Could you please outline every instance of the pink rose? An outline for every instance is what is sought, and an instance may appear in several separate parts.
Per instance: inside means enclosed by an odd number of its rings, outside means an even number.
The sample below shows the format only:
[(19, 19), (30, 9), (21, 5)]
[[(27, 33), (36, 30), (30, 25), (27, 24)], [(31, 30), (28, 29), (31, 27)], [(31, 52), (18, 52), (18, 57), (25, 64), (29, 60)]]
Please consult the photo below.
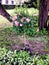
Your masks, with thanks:
[(30, 22), (30, 19), (28, 18), (25, 19), (27, 20), (25, 21)]
[(13, 21), (17, 19), (18, 18), (15, 14), (15, 17), (14, 15), (12, 19)]
[(25, 20), (21, 19), (21, 23), (22, 22)]
[(17, 21), (15, 21), (15, 26), (18, 26), (19, 24), (19, 22)]
[(23, 17), (21, 20), (22, 23), (25, 19), (26, 21), (26, 17)]
[(27, 18), (25, 17), (21, 18), (25, 20)]
[(22, 25), (24, 24), (20, 24), (20, 27), (24, 26)]
[(35, 31), (38, 32), (39, 32), (39, 28)]

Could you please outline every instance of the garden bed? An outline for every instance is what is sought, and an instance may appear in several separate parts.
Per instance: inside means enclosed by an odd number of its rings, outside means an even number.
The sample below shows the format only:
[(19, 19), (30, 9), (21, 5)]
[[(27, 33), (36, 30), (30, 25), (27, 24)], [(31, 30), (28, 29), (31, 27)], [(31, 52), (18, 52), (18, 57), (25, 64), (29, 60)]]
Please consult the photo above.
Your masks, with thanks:
[[(34, 37), (33, 36), (31, 37), (31, 36), (27, 36), (27, 35), (18, 35), (16, 34), (16, 31), (13, 30), (12, 28), (5, 28), (5, 29), (0, 30), (0, 47), (5, 47), (9, 49), (12, 49), (12, 50), (18, 49), (19, 51), (20, 49), (27, 50), (27, 51), (31, 51), (31, 53), (36, 53), (37, 51), (38, 53), (43, 53), (44, 52), (44, 55), (45, 53), (49, 53), (49, 36), (48, 35), (45, 35), (45, 36), (43, 35), (43, 36), (35, 36)], [(45, 51), (45, 52), (44, 52)]]

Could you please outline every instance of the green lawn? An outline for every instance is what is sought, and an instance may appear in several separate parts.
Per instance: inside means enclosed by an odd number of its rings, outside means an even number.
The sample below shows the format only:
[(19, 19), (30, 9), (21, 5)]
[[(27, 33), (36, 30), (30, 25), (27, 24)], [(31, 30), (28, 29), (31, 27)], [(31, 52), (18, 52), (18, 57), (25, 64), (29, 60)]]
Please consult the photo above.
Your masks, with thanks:
[[(11, 26), (10, 25), (9, 21), (7, 19), (0, 15), (0, 28), (3, 28)], [(7, 10), (8, 13), (12, 16), (14, 13), (14, 9), (10, 9), (12, 10)]]

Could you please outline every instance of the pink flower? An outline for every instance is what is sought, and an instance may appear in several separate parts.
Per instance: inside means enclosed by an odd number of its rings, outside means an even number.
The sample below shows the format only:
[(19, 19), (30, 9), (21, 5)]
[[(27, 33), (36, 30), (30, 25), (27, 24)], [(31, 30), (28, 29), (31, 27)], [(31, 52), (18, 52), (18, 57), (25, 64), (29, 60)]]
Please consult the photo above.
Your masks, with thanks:
[(18, 26), (19, 24), (19, 22), (17, 21), (15, 21), (15, 26)]
[(30, 22), (30, 19), (28, 18), (25, 19), (27, 20), (25, 21)]
[(13, 27), (13, 22), (10, 22), (10, 26)]
[(39, 32), (39, 28), (35, 31), (38, 32)]
[(22, 23), (26, 18), (27, 17), (23, 17), (21, 20)]
[(21, 18), (25, 20), (27, 18), (25, 17)]
[(21, 19), (21, 23), (22, 22), (25, 20)]
[(24, 24), (20, 24), (20, 27), (24, 26), (22, 25)]
[(15, 14), (15, 17), (14, 15), (12, 19), (13, 21), (17, 19), (18, 18)]

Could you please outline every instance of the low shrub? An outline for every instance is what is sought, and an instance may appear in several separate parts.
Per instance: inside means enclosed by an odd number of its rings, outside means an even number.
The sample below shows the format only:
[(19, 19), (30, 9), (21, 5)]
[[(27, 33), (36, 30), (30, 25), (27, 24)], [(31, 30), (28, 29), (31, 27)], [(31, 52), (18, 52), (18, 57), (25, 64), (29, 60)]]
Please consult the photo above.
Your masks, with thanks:
[[(21, 34), (24, 33), (30, 35), (32, 35), (32, 30), (34, 34), (35, 29), (32, 29), (35, 27), (33, 26), (32, 25), (32, 19), (31, 19), (28, 17), (21, 15), (17, 14), (13, 17), (14, 23), (14, 27), (13, 27), (19, 35), (21, 32)], [(33, 22), (33, 25), (35, 24), (37, 23)], [(35, 25), (35, 26), (36, 26), (37, 25)], [(30, 31), (31, 31), (31, 32), (30, 33)]]
[(14, 31), (15, 30), (17, 34), (24, 34), (25, 32), (26, 35), (33, 36), (37, 34), (39, 35), (43, 35), (47, 34), (47, 33), (46, 29), (44, 29), (40, 31), (39, 32), (38, 23), (38, 17), (35, 16), (35, 17), (30, 16), (29, 18), (29, 16), (27, 17), (20, 14), (16, 14), (12, 19), (13, 19), (13, 25), (12, 23), (13, 27)]
[[(37, 12), (38, 10), (34, 9), (34, 8), (29, 9), (26, 7), (23, 8), (22, 6), (18, 7), (16, 6), (15, 10), (16, 10), (15, 13), (19, 13), (19, 14), (16, 14), (12, 18), (13, 19), (13, 23), (11, 24), (12, 25), (14, 30), (16, 31), (16, 33), (20, 35), (25, 33), (26, 35), (33, 36), (37, 34), (37, 35), (44, 35), (47, 34), (47, 32), (46, 29), (43, 29), (43, 30), (39, 31), (39, 28), (38, 28), (38, 16), (37, 16), (38, 15)], [(36, 13), (35, 13), (36, 12)], [(14, 24), (13, 24), (14, 23)]]
[(8, 50), (4, 48), (0, 48), (0, 64), (3, 65), (49, 65), (49, 54), (45, 55), (44, 55), (38, 56), (40, 55), (36, 56), (38, 55), (30, 56), (29, 52), (23, 51), (24, 50), (19, 51), (15, 50), (15, 51)]
[(0, 64), (5, 65), (3, 64), (7, 64), (10, 65), (8, 64), (13, 65), (21, 65), (32, 64), (33, 63), (32, 60), (34, 58), (30, 57), (29, 53), (28, 53), (25, 51), (19, 51), (15, 50), (14, 52), (9, 50), (8, 51), (4, 48), (0, 48)]

